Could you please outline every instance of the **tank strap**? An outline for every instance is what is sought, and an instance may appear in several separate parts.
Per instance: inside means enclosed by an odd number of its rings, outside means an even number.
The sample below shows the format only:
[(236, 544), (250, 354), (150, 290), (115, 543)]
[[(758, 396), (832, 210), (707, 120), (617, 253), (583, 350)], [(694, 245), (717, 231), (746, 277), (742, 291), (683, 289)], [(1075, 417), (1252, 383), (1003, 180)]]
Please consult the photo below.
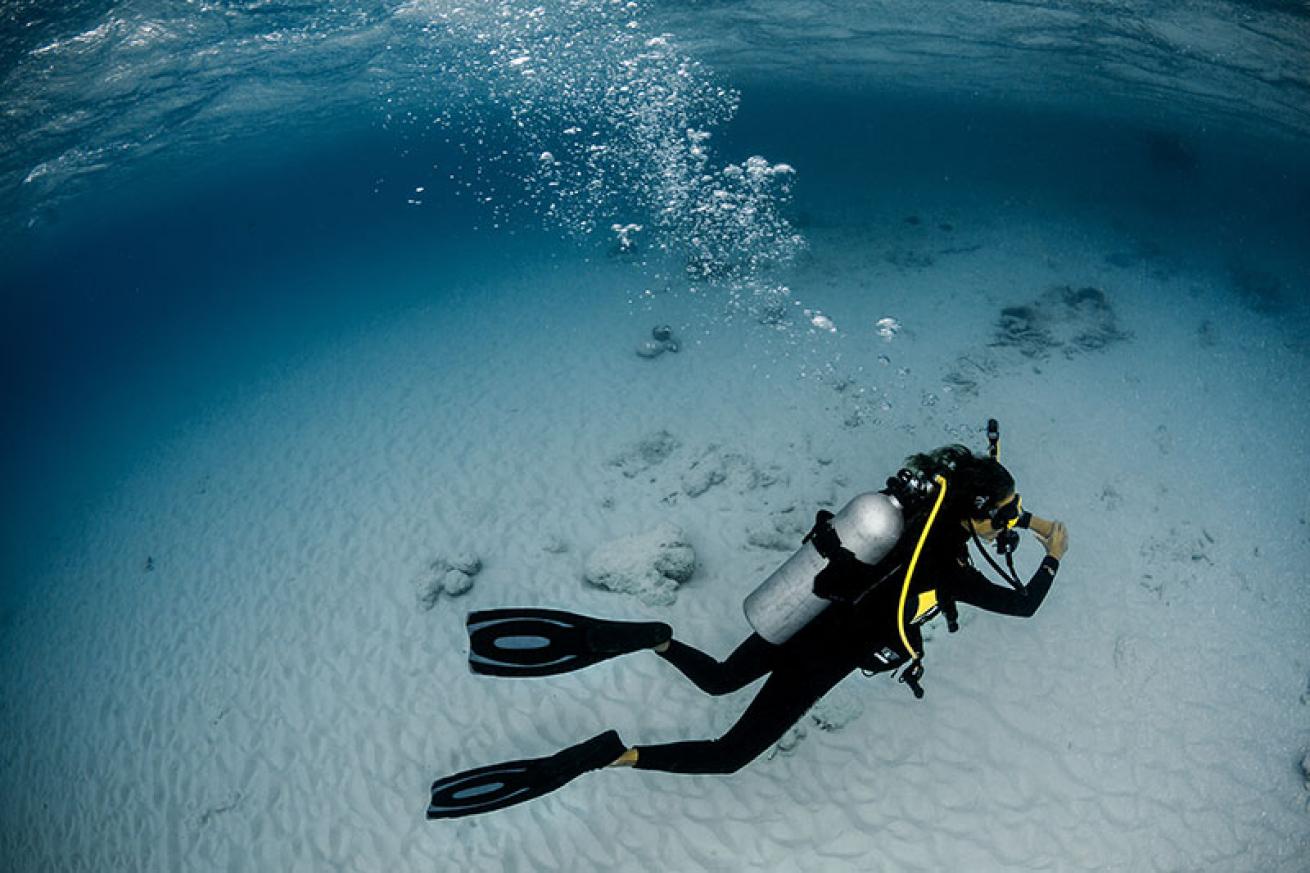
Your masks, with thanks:
[(802, 541), (803, 544), (812, 543), (819, 555), (827, 561), (826, 566), (816, 574), (812, 584), (812, 591), (818, 597), (832, 602), (850, 604), (855, 603), (882, 579), (874, 579), (882, 565), (868, 565), (863, 563), (848, 549), (843, 546), (839, 535), (831, 524), (834, 514), (827, 510), (820, 509), (816, 514), (815, 525)]
[(802, 540), (802, 544), (812, 543), (820, 556), (830, 561), (834, 559), (843, 547), (840, 537), (830, 522), (836, 515), (825, 509), (819, 509), (816, 514), (815, 524)]

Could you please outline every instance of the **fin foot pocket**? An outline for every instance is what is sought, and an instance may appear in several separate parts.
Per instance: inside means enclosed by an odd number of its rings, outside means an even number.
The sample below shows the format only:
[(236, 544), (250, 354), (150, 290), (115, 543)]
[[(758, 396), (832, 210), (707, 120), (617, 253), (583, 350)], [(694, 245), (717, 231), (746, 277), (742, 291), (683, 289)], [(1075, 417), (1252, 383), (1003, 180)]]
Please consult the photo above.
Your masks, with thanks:
[(587, 643), (593, 653), (602, 654), (607, 653), (620, 654), (652, 648), (672, 639), (672, 628), (667, 624), (656, 622), (608, 622), (591, 628), (587, 632)]

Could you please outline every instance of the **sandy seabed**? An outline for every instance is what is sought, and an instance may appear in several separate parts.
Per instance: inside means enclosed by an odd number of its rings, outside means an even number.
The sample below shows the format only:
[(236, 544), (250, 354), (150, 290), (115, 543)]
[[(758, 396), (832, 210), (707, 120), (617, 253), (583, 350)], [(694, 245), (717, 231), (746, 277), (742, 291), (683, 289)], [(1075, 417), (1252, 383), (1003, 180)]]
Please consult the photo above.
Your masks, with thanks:
[[(1299, 763), (1310, 745), (1306, 700), (1310, 653), (1304, 446), (1306, 346), (1280, 318), (1245, 306), (1222, 271), (1153, 254), (1106, 227), (1063, 224), (1015, 211), (981, 218), (890, 208), (864, 225), (816, 222), (792, 287), (839, 328), (777, 332), (743, 316), (724, 320), (721, 297), (643, 281), (630, 264), (496, 241), (509, 251), (471, 250), (459, 275), (416, 262), (435, 277), (432, 303), (375, 321), (245, 381), (208, 415), (142, 456), (108, 497), (69, 523), (67, 545), (3, 635), (0, 855), (7, 870), (93, 871), (992, 870), (1301, 871), (1310, 855), (1310, 812)], [(749, 534), (779, 516), (876, 489), (907, 453), (962, 439), (979, 449), (987, 416), (1004, 425), (1006, 460), (1030, 509), (1068, 523), (1072, 545), (1050, 598), (1032, 621), (967, 612), (959, 635), (934, 634), (923, 702), (892, 681), (852, 676), (834, 692), (861, 715), (832, 732), (809, 721), (795, 746), (725, 778), (618, 771), (591, 774), (548, 798), (480, 818), (428, 823), (423, 815), (432, 778), (479, 764), (547, 753), (613, 726), (630, 744), (717, 735), (733, 722), (753, 692), (707, 699), (660, 660), (642, 653), (566, 676), (518, 683), (468, 673), (462, 616), (471, 608), (537, 603), (606, 616), (662, 618), (686, 641), (723, 656), (749, 632), (739, 603), (787, 554), (749, 545)], [(585, 586), (580, 567), (596, 545), (668, 520), (689, 531), (699, 569), (667, 609)], [(994, 342), (1000, 313), (1064, 286), (1102, 288), (1124, 336), (1095, 349), (1067, 346), (1040, 358)], [(767, 488), (724, 484), (689, 498), (680, 475), (713, 445), (783, 474)], [(484, 559), (472, 591), (420, 611), (411, 582), (432, 560), (467, 549)], [(660, 429), (679, 441), (668, 459), (631, 478), (606, 462)], [(683, 350), (647, 361), (632, 353), (654, 323), (676, 328)], [(1018, 562), (1028, 574), (1042, 551), (1026, 538)], [(888, 342), (874, 324), (889, 315), (902, 329)]]

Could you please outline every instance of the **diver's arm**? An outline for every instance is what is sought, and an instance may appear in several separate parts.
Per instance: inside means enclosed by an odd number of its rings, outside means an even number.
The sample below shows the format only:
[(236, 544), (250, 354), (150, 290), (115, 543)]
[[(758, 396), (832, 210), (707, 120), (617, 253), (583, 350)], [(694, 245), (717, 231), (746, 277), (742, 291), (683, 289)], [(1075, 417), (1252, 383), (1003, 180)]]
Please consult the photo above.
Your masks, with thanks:
[(1059, 564), (1058, 560), (1048, 555), (1023, 589), (1017, 590), (992, 584), (985, 576), (973, 567), (961, 567), (954, 583), (954, 595), (957, 602), (969, 604), (990, 612), (1019, 617), (1030, 617), (1037, 611), (1053, 583)]
[(956, 601), (968, 603), (990, 612), (1020, 617), (1030, 617), (1037, 611), (1050, 589), (1067, 545), (1067, 531), (1061, 522), (1045, 522), (1050, 534), (1035, 533), (1047, 550), (1047, 555), (1023, 590), (1004, 588), (993, 584), (973, 567), (961, 567), (955, 580), (954, 595)]
[(1025, 512), (1018, 522), (1018, 527), (1025, 527), (1030, 529), (1041, 538), (1047, 538), (1051, 536), (1055, 522), (1036, 516), (1031, 513)]

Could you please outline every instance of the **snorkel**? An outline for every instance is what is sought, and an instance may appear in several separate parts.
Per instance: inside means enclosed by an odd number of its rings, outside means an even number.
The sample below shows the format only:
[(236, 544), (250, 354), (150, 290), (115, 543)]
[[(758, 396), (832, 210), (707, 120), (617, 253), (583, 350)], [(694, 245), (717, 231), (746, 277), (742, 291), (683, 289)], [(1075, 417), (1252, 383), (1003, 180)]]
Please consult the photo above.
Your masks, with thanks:
[[(999, 554), (1009, 557), (1019, 545), (1019, 535), (1014, 529), (1022, 514), (1022, 498), (1017, 496), (1013, 502), (1003, 507), (992, 508), (987, 515), (993, 527), (998, 529), (996, 540), (996, 547)], [(991, 458), (999, 463), (1000, 457), (1000, 441), (999, 422), (992, 417), (987, 424), (988, 453)]]

